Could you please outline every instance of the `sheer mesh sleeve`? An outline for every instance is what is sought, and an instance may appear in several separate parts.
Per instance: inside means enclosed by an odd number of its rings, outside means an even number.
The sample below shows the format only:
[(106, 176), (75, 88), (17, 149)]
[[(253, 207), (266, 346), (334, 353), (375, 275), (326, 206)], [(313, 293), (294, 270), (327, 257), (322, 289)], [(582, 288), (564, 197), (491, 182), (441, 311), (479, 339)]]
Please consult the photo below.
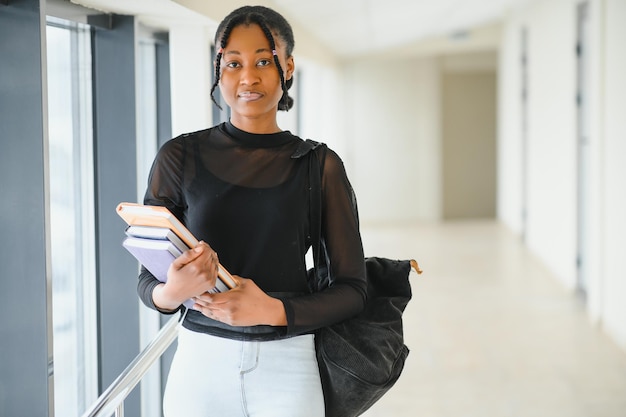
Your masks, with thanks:
[[(144, 204), (165, 206), (198, 237), (208, 242), (220, 252), (220, 260), (233, 273), (252, 279), (267, 292), (302, 293), (308, 288), (304, 277), (308, 205), (304, 199), (308, 169), (300, 169), (306, 161), (290, 157), (302, 141), (288, 132), (272, 135), (255, 135), (226, 129), (222, 126), (178, 137), (166, 143), (158, 152), (150, 173)], [(333, 285), (324, 291), (283, 300), (287, 317), (287, 334), (292, 335), (305, 333), (348, 318), (362, 311), (366, 296), (365, 266), (356, 207), (353, 200), (353, 193), (341, 159), (329, 149), (325, 157), (322, 181), (322, 235), (329, 256)], [(156, 310), (151, 294), (159, 281), (143, 268), (138, 281), (138, 294), (145, 305)], [(192, 310), (185, 320), (200, 331), (213, 332), (217, 324)], [(246, 331), (232, 327), (232, 333)], [(276, 210), (276, 204), (281, 204), (281, 210)], [(281, 257), (289, 256), (289, 262)]]
[[(182, 222), (185, 206), (184, 196), (181, 192), (184, 178), (183, 164), (185, 156), (185, 148), (180, 137), (166, 143), (159, 151), (154, 161), (149, 175), (148, 186), (144, 198), (144, 204), (150, 205), (165, 206)], [(139, 297), (146, 306), (166, 314), (174, 312), (160, 310), (154, 304), (152, 297), (153, 290), (160, 282), (143, 266), (139, 275), (137, 290)]]
[(353, 192), (341, 160), (330, 148), (326, 154), (322, 179), (322, 237), (325, 241), (330, 261), (330, 268), (334, 284), (321, 292), (284, 301), (288, 322), (288, 334), (301, 333), (329, 325), (343, 320), (355, 315), (363, 309), (366, 298), (366, 287), (364, 257), (359, 228), (358, 215)]

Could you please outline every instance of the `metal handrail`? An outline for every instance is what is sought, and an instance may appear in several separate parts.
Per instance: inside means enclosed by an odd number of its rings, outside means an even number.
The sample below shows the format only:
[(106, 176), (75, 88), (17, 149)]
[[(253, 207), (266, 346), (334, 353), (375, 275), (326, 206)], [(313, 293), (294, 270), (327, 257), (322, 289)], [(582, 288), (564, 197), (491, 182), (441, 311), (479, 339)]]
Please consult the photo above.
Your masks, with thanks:
[(124, 401), (134, 388), (140, 381), (155, 361), (159, 358), (178, 336), (178, 326), (179, 320), (178, 316), (174, 316), (164, 325), (152, 341), (144, 349), (127, 367), (118, 377), (100, 396), (96, 401), (81, 417), (109, 417), (113, 415), (116, 417), (124, 417)]

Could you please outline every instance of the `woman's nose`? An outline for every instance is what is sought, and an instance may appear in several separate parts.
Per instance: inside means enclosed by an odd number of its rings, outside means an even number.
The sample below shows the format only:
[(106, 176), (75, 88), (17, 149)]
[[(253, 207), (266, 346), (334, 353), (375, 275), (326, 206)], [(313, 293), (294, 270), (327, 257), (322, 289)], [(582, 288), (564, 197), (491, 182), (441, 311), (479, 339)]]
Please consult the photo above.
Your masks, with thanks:
[(240, 75), (240, 84), (251, 85), (257, 83), (260, 79), (258, 68), (255, 66), (243, 66)]

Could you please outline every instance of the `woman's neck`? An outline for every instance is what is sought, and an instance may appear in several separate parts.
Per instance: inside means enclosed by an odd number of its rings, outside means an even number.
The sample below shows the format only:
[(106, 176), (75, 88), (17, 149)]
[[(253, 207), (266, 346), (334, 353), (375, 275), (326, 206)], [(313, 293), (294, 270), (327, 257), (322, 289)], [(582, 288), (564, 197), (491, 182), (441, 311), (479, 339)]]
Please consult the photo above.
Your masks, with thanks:
[(243, 131), (251, 133), (260, 134), (268, 134), (277, 133), (282, 131), (279, 127), (275, 119), (269, 119), (265, 120), (231, 116), (230, 122), (237, 128)]

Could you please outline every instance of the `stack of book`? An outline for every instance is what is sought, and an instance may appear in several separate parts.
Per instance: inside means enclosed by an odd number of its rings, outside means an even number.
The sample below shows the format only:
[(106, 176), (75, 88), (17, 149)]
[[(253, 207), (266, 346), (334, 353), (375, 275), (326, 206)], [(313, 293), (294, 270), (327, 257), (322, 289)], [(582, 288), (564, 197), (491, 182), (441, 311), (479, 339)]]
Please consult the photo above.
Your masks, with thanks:
[[(122, 244), (137, 260), (161, 282), (166, 282), (168, 269), (172, 262), (185, 251), (198, 245), (198, 241), (180, 221), (165, 207), (142, 205), (134, 203), (120, 203), (117, 208), (117, 213), (127, 222), (126, 236)], [(223, 266), (219, 265), (216, 286), (208, 292), (216, 293), (227, 291), (235, 287), (236, 283), (232, 276)], [(193, 306), (193, 301), (189, 300), (183, 304), (188, 307)]]

